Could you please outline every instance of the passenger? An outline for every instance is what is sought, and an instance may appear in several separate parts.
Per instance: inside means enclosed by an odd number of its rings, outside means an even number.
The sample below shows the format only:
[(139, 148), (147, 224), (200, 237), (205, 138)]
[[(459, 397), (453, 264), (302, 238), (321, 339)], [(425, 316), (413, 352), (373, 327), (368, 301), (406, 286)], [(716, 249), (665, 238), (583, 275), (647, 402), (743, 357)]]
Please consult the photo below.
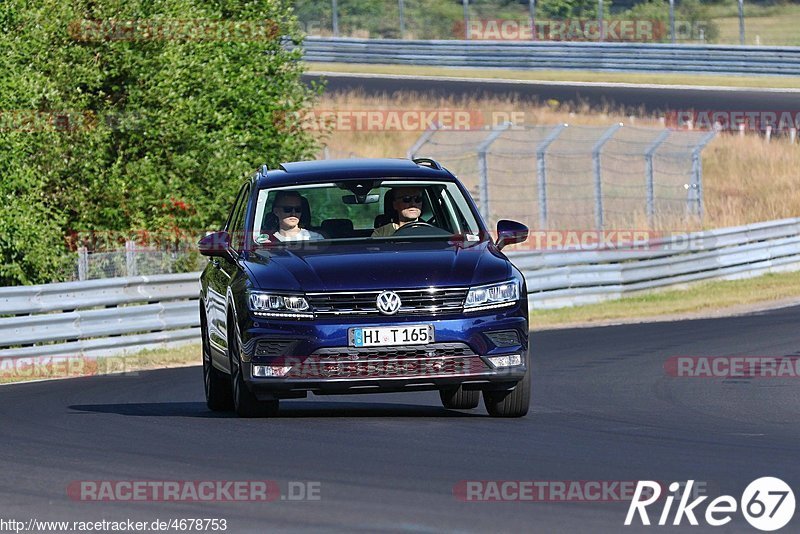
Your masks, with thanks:
[(423, 200), (422, 189), (415, 187), (401, 187), (392, 189), (393, 207), (396, 213), (392, 222), (376, 228), (372, 234), (372, 237), (388, 237), (393, 235), (401, 227), (409, 223), (418, 221), (422, 213)]
[(279, 223), (276, 231), (271, 232), (271, 236), (281, 242), (325, 239), (322, 235), (304, 228), (310, 221), (310, 214), (307, 201), (297, 191), (278, 191), (273, 202), (272, 213)]

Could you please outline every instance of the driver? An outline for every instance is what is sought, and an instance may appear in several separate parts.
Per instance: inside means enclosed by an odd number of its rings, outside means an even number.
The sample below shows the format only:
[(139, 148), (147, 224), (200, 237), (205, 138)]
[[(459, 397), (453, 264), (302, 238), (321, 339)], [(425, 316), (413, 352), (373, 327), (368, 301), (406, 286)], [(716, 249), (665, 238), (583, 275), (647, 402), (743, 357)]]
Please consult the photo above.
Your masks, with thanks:
[(423, 200), (422, 191), (419, 187), (400, 187), (392, 189), (393, 207), (396, 213), (393, 221), (374, 230), (371, 237), (387, 237), (391, 236), (401, 227), (409, 223), (418, 221), (422, 213)]

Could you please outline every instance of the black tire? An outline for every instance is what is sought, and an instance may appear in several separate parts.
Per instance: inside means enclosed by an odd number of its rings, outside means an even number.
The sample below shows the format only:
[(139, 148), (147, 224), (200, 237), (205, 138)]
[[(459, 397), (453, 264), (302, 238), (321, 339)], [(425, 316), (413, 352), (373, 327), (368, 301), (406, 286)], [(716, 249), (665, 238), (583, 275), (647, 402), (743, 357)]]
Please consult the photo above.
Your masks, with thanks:
[(234, 408), (231, 388), (231, 381), (227, 374), (213, 367), (208, 340), (207, 322), (205, 318), (204, 310), (201, 309), (201, 329), (204, 382), (205, 395), (207, 407), (213, 411), (230, 411)]
[(512, 391), (483, 391), (484, 404), (487, 411), (492, 417), (505, 417), (512, 418), (525, 416), (528, 412), (529, 408), (531, 392), (531, 370), (529, 366), (524, 377)]
[(439, 391), (440, 398), (443, 406), (448, 409), (472, 409), (478, 406), (480, 399), (480, 390), (465, 390), (460, 386), (458, 387)]
[(267, 417), (277, 415), (279, 408), (279, 400), (263, 401), (259, 400), (249, 389), (243, 378), (239, 347), (239, 337), (232, 320), (229, 320), (229, 329), (234, 330), (229, 340), (228, 349), (231, 366), (231, 385), (234, 410), (239, 417), (250, 418)]

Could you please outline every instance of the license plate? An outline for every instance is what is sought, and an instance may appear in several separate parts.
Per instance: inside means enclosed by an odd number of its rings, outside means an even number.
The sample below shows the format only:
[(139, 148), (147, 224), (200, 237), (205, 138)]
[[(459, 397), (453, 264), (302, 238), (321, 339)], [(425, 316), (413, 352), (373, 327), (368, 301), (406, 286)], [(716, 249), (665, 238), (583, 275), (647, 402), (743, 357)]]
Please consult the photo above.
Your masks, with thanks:
[(433, 325), (411, 325), (404, 326), (353, 328), (349, 329), (349, 346), (358, 347), (390, 346), (399, 345), (421, 345), (434, 342), (434, 329)]

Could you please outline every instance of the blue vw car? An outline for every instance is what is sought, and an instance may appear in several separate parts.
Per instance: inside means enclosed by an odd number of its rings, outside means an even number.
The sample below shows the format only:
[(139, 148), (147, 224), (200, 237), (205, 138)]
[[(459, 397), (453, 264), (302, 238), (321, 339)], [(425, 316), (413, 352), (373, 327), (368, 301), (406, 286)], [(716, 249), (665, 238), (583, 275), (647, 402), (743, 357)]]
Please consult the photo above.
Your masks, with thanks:
[(263, 168), (243, 184), (222, 230), (207, 235), (199, 243), (200, 252), (211, 259), (201, 277), (200, 311), (206, 400), (210, 410), (233, 410), (243, 418), (277, 415), (281, 399), (305, 398), (309, 392), (320, 395), (438, 390), (444, 407), (451, 409), (477, 408), (481, 395), (489, 415), (518, 418), (528, 412), (531, 384), (526, 283), (522, 275), (501, 251), (505, 246), (527, 240), (528, 229), (518, 222), (500, 220), (493, 239), (466, 188), (435, 160), (351, 159), (287, 163), (276, 169)]

